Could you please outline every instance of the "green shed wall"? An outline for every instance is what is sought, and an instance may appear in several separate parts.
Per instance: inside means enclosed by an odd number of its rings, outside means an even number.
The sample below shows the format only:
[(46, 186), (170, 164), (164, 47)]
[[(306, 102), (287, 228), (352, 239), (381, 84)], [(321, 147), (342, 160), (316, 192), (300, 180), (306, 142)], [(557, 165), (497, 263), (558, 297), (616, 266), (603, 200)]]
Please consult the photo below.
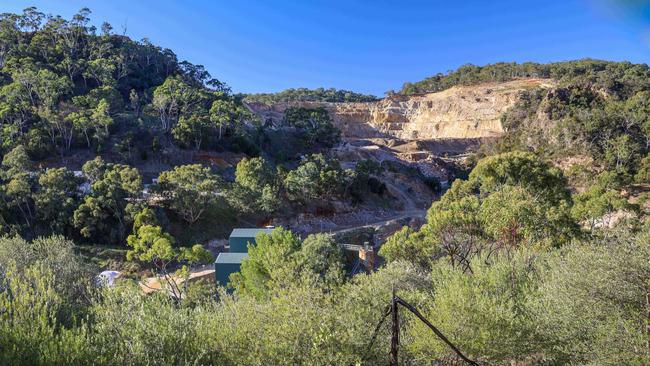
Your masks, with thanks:
[(247, 247), (249, 242), (254, 245), (256, 244), (255, 237), (230, 237), (229, 240), (230, 249), (229, 250), (230, 253), (248, 253), (248, 247)]
[(229, 282), (229, 278), (230, 274), (235, 273), (240, 271), (241, 263), (215, 263), (215, 274), (216, 280), (218, 284), (223, 286), (227, 286)]

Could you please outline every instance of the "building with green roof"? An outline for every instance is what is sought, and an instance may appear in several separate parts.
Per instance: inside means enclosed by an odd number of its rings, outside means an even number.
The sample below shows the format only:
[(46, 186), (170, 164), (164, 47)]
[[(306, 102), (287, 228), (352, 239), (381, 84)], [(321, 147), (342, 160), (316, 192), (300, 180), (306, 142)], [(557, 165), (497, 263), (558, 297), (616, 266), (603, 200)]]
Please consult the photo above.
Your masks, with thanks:
[(239, 272), (240, 270), (242, 261), (248, 257), (248, 253), (231, 253), (223, 252), (218, 255), (214, 265), (215, 267), (215, 277), (218, 284), (223, 286), (227, 286), (229, 282), (229, 276), (233, 273)]
[(232, 253), (247, 253), (248, 249), (248, 244), (256, 245), (255, 239), (257, 235), (262, 232), (268, 234), (270, 234), (275, 228), (235, 228), (232, 232), (229, 238), (229, 243), (230, 247), (229, 252)]

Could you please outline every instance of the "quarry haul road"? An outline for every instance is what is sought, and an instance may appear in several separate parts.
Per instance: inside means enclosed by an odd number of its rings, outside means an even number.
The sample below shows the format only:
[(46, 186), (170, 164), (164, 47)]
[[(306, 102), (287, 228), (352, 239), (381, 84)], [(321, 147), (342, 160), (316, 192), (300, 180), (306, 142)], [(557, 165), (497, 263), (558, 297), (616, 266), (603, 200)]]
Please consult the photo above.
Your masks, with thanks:
[(395, 215), (388, 218), (385, 218), (380, 221), (365, 223), (367, 224), (360, 225), (328, 231), (323, 231), (323, 233), (336, 234), (344, 233), (349, 232), (363, 228), (369, 228), (371, 227), (376, 229), (389, 224), (393, 221), (408, 218), (425, 218), (427, 210), (410, 210), (408, 211), (403, 211), (399, 212)]
[(407, 192), (401, 187), (387, 180), (382, 181), (386, 186), (389, 192), (394, 196), (398, 197), (404, 204), (404, 210), (395, 212), (388, 217), (384, 217), (376, 221), (370, 221), (363, 223), (358, 223), (329, 231), (321, 231), (324, 232), (334, 234), (338, 234), (353, 231), (358, 229), (371, 227), (376, 229), (389, 224), (394, 221), (409, 218), (425, 218), (427, 210), (417, 208), (417, 203), (410, 196), (414, 193)]

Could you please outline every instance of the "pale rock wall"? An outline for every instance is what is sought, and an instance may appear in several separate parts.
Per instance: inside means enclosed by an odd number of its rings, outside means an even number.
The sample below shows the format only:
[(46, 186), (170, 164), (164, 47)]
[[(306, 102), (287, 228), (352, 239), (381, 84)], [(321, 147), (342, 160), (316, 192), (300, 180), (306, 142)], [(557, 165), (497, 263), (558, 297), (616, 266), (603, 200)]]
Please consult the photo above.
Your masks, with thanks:
[(500, 120), (501, 115), (516, 102), (520, 91), (539, 87), (548, 88), (555, 86), (551, 79), (524, 79), (502, 83), (493, 83), (470, 86), (456, 86), (441, 92), (420, 95), (387, 97), (376, 102), (366, 103), (287, 102), (269, 106), (257, 103), (248, 105), (250, 109), (264, 120), (277, 125), (281, 120), (284, 110), (292, 106), (312, 108), (323, 107), (327, 109), (334, 122), (345, 137), (369, 138), (374, 137), (394, 137), (404, 139), (471, 138), (496, 137), (504, 132)]

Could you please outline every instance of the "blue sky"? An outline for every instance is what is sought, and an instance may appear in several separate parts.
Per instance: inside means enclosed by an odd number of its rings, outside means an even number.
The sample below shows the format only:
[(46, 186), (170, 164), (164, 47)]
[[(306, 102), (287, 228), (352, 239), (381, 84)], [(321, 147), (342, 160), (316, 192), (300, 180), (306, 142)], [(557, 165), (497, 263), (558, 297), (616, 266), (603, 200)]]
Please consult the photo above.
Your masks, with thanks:
[(445, 72), (467, 63), (480, 65), (501, 61), (560, 61), (587, 57), (647, 63), (650, 59), (650, 34), (645, 21), (650, 15), (650, 9), (640, 0), (620, 0), (617, 7), (606, 0), (488, 1), (337, 1), (262, 1), (83, 0), (38, 0), (28, 1), (4, 0), (0, 8), (4, 12), (17, 12), (32, 5), (47, 13), (60, 14), (67, 18), (86, 5), (92, 10), (91, 18), (96, 25), (108, 20), (119, 33), (126, 25), (127, 34), (136, 39), (148, 38), (154, 43), (171, 49), (182, 59), (205, 66), (214, 76), (230, 85), (237, 92), (273, 92), (292, 87), (333, 87), (380, 95), (390, 89), (399, 89), (404, 82), (418, 80), (438, 72)]

